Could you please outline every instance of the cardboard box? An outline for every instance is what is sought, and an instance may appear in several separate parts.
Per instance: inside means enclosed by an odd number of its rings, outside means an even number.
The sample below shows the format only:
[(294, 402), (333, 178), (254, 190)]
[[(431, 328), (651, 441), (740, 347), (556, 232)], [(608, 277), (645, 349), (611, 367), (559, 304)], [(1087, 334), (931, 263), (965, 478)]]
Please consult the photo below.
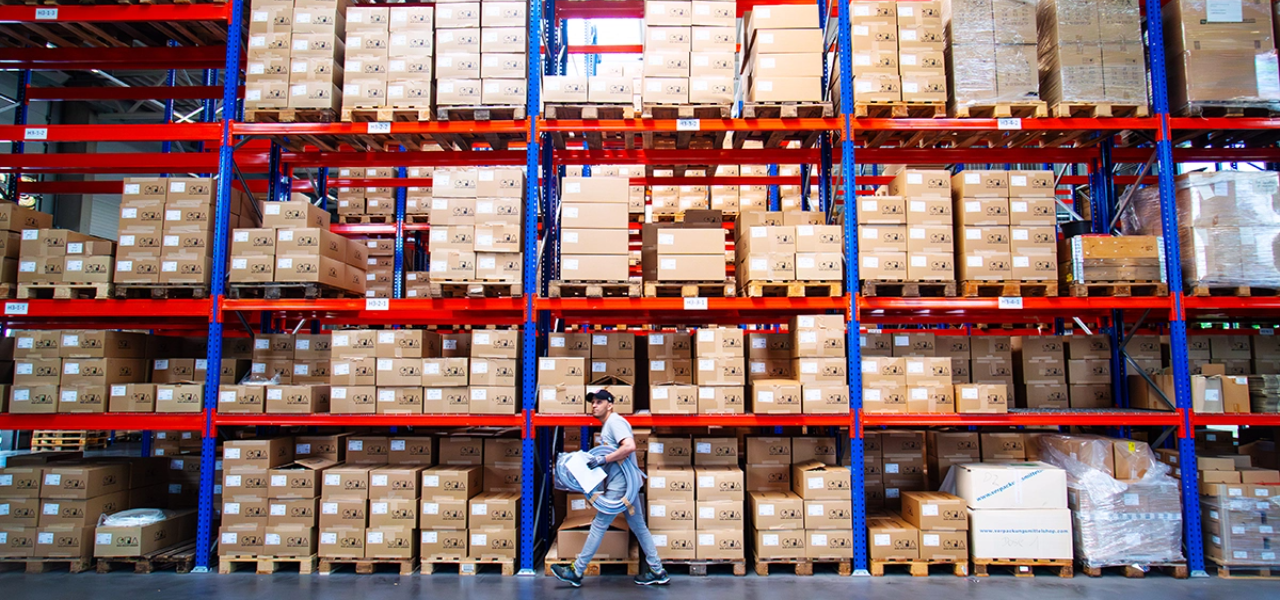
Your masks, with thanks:
[(43, 499), (64, 499), (81, 500), (127, 490), (129, 487), (128, 466), (120, 465), (52, 466), (43, 470), (39, 497)]
[(840, 468), (833, 468), (816, 460), (792, 466), (792, 490), (804, 500), (840, 500), (849, 494), (850, 476), (848, 469)]
[(1065, 508), (1054, 508), (1007, 510), (975, 510), (971, 508), (969, 512), (970, 526), (970, 550), (974, 558), (1072, 559), (1072, 528), (1070, 511)]
[(915, 560), (919, 558), (918, 537), (918, 530), (910, 524), (895, 517), (872, 517), (867, 519), (870, 557), (874, 560)]
[[(1041, 463), (989, 465), (977, 464), (957, 465), (956, 470), (956, 495), (964, 499), (971, 509), (1053, 509), (1066, 507), (1065, 474), (1063, 470)], [(970, 529), (977, 531), (976, 523)], [(972, 511), (969, 518), (975, 517)]]

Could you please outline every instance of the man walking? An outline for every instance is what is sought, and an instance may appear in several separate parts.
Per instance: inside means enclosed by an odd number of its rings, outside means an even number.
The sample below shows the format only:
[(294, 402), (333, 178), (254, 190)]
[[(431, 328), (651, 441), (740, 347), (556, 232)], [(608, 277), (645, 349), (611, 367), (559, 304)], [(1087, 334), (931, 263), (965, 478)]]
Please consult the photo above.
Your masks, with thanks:
[[(631, 426), (627, 420), (614, 412), (614, 396), (605, 389), (587, 395), (587, 400), (591, 403), (592, 415), (602, 423), (601, 439), (604, 446), (617, 448), (604, 457), (592, 456), (587, 465), (592, 468), (601, 468), (605, 470), (606, 478), (603, 483), (605, 497), (614, 500), (622, 498), (626, 492), (626, 480), (621, 471), (621, 461), (629, 461), (635, 466), (634, 454), (636, 447)], [(669, 583), (669, 576), (663, 568), (651, 535), (647, 527), (641, 506), (623, 512), (631, 531), (635, 534), (646, 563), (642, 573), (633, 581), (640, 585), (665, 585)], [(557, 578), (570, 584), (574, 587), (580, 587), (587, 566), (599, 548), (606, 532), (616, 516), (598, 512), (591, 526), (589, 534), (581, 552), (571, 566), (553, 565), (552, 572)]]

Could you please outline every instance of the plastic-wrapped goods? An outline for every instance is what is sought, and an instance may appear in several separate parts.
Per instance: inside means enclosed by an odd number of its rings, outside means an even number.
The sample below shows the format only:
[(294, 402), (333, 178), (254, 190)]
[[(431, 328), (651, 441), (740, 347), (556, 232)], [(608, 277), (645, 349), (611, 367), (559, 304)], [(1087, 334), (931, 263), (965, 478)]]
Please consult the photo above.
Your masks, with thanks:
[[(1041, 82), (1041, 97), (1052, 105), (1062, 103), (1147, 104), (1144, 52), (1136, 2), (1126, 2), (1119, 0), (1040, 0), (1038, 7), (1039, 47)], [(1104, 15), (1115, 20), (1111, 22), (1102, 20)]]
[(1015, 103), (1041, 100), (1037, 49), (1036, 0), (952, 0), (944, 5), (944, 19), (947, 24), (947, 59), (954, 104), (959, 107), (1000, 103)]
[[(1227, 287), (1235, 286), (1280, 287), (1280, 174), (1273, 172), (1220, 171), (1188, 173), (1176, 177), (1176, 197), (1183, 276), (1188, 286)], [(1162, 235), (1158, 188), (1153, 186), (1138, 191), (1131, 205), (1134, 209), (1123, 216), (1122, 230), (1128, 234)]]
[[(1218, 495), (1201, 495), (1200, 502), (1204, 535), (1205, 555), (1215, 562), (1232, 566), (1271, 566), (1280, 565), (1280, 552), (1276, 548), (1276, 543), (1280, 541), (1273, 528), (1273, 523), (1280, 518), (1280, 496), (1273, 494), (1263, 497), (1251, 497), (1243, 492), (1240, 496)], [(1224, 486), (1219, 487), (1253, 488), (1262, 486)]]
[(1076, 557), (1087, 567), (1095, 567), (1183, 562), (1181, 501), (1178, 481), (1170, 476), (1170, 467), (1159, 462), (1145, 443), (1094, 436), (1049, 435), (1037, 436), (1041, 460), (1067, 470), (1068, 495), (1074, 523)]
[(1255, 413), (1280, 413), (1280, 375), (1269, 374), (1267, 375), (1255, 375), (1248, 378), (1251, 411)]
[(1280, 107), (1280, 81), (1271, 15), (1271, 3), (1264, 0), (1238, 0), (1227, 5), (1231, 10), (1224, 11), (1210, 0), (1173, 0), (1162, 6), (1169, 71), (1170, 104), (1176, 110), (1194, 109), (1195, 105), (1205, 106)]

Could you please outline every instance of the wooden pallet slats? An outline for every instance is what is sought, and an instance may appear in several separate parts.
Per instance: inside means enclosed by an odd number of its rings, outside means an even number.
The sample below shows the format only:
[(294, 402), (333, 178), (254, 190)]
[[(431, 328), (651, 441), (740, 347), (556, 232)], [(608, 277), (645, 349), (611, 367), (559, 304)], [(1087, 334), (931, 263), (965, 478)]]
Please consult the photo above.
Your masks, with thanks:
[(956, 297), (956, 281), (918, 282), (875, 280), (863, 280), (861, 288), (864, 297)]
[(520, 297), (522, 293), (522, 287), (521, 283), (477, 281), (431, 281), (428, 285), (431, 298), (481, 298)]
[(859, 118), (945, 118), (947, 114), (947, 107), (945, 102), (854, 102), (854, 117)]
[(708, 282), (662, 282), (648, 281), (644, 282), (644, 297), (734, 297), (737, 285), (732, 277), (724, 281)]
[(21, 567), (27, 574), (37, 574), (65, 568), (72, 574), (90, 570), (93, 566), (93, 559), (89, 557), (6, 557), (0, 559), (0, 566), (14, 566)]
[(245, 122), (282, 123), (304, 122), (311, 123), (327, 123), (337, 121), (339, 115), (334, 109), (327, 109), (275, 108), (277, 109), (249, 109), (244, 111), (245, 117)]
[(1190, 286), (1189, 296), (1204, 297), (1271, 297), (1280, 296), (1280, 288), (1271, 287), (1237, 286), (1231, 286), (1213, 285), (1201, 283), (1196, 283)]
[[(587, 566), (584, 576), (599, 576), (616, 572), (622, 572), (629, 576), (635, 577), (639, 575), (641, 562), (638, 545), (632, 540), (629, 550), (629, 557), (625, 559), (606, 559), (594, 558)], [(569, 565), (574, 563), (576, 556), (559, 557), (558, 543), (554, 542), (544, 558), (544, 574), (549, 577), (554, 576), (550, 568), (554, 565)]]
[(159, 283), (149, 284), (115, 284), (114, 297), (118, 299), (198, 299), (209, 298), (209, 284), (175, 284)]
[(1189, 575), (1189, 566), (1184, 563), (1157, 563), (1155, 564), (1133, 565), (1081, 566), (1081, 572), (1090, 577), (1100, 577), (1109, 572), (1118, 572), (1127, 578), (1144, 578), (1149, 571), (1158, 571), (1177, 579), (1187, 579)]
[(1097, 103), (1075, 103), (1064, 102), (1053, 105), (1050, 109), (1050, 114), (1057, 118), (1145, 118), (1149, 116), (1149, 106), (1145, 104)]
[(482, 559), (468, 558), (440, 559), (440, 557), (421, 558), (421, 570), (424, 575), (455, 573), (461, 576), (473, 576), (478, 575), (485, 571), (498, 571), (504, 576), (515, 576), (515, 561), (511, 559)]
[(709, 572), (727, 571), (740, 578), (747, 574), (746, 559), (687, 559), (685, 560), (663, 560), (663, 567), (669, 571), (675, 570), (684, 571), (690, 576), (702, 577), (707, 576)]
[(290, 569), (296, 566), (298, 574), (307, 575), (316, 572), (317, 554), (307, 556), (236, 555), (224, 556), (220, 557), (218, 568), (219, 574), (226, 574), (234, 572), (240, 567), (249, 566), (253, 567), (256, 573), (262, 575), (268, 575), (280, 571), (283, 566)]
[(144, 555), (135, 557), (97, 557), (96, 569), (97, 573), (108, 573), (119, 568), (133, 568), (135, 573), (146, 574), (173, 566), (178, 574), (189, 573), (193, 568), (195, 556), (195, 541), (191, 540)]
[(233, 283), (228, 285), (228, 297), (235, 299), (261, 298), (265, 299), (300, 298), (309, 299), (359, 297), (357, 293), (325, 284), (319, 283), (289, 282)]
[(752, 562), (754, 566), (754, 571), (757, 576), (766, 577), (770, 575), (773, 570), (793, 574), (799, 577), (814, 576), (815, 567), (833, 567), (838, 576), (847, 577), (852, 575), (852, 559), (789, 559), (777, 558), (763, 559), (755, 558)]
[(996, 103), (957, 105), (954, 110), (956, 118), (1043, 118), (1049, 116), (1048, 105), (1042, 101), (1027, 101), (1025, 102)]
[(634, 119), (636, 115), (635, 107), (630, 104), (571, 104), (555, 103), (545, 105), (543, 110), (546, 120), (619, 120)]
[(409, 107), (342, 107), (341, 112), (341, 121), (346, 122), (422, 122), (432, 120), (432, 112), (431, 108)]
[(990, 575), (989, 568), (994, 568), (1011, 570), (1016, 577), (1034, 577), (1036, 568), (1044, 568), (1062, 578), (1071, 578), (1073, 574), (1073, 561), (1069, 559), (982, 559), (976, 558), (972, 560), (975, 577), (986, 577)]
[(550, 282), (548, 288), (549, 298), (573, 298), (640, 297), (642, 284), (641, 278), (632, 278), (626, 281), (601, 282), (585, 281), (559, 280)]
[(745, 284), (741, 295), (748, 297), (837, 297), (843, 294), (843, 283), (836, 281), (788, 281), (784, 282), (750, 281)]
[(17, 287), (17, 299), (104, 299), (112, 297), (112, 292), (114, 288), (112, 283), (61, 283), (53, 284), (19, 283)]
[(328, 558), (320, 557), (319, 562), (319, 568), (318, 573), (323, 576), (332, 574), (336, 570), (348, 566), (352, 566), (357, 574), (373, 574), (380, 568), (393, 568), (398, 570), (400, 576), (409, 576), (418, 570), (419, 559), (364, 559)]
[(1054, 297), (1058, 296), (1058, 283), (1054, 281), (1023, 282), (1019, 281), (960, 281), (961, 290), (960, 297)]
[(1168, 296), (1168, 285), (1161, 282), (1149, 282), (1127, 281), (1125, 282), (1103, 282), (1073, 283), (1068, 284), (1069, 295), (1073, 297), (1137, 297)]
[(895, 570), (901, 568), (913, 577), (925, 577), (930, 575), (932, 571), (943, 572), (948, 572), (957, 577), (967, 577), (969, 573), (969, 561), (965, 560), (874, 560), (870, 561), (870, 571), (872, 576), (884, 576), (887, 569)]

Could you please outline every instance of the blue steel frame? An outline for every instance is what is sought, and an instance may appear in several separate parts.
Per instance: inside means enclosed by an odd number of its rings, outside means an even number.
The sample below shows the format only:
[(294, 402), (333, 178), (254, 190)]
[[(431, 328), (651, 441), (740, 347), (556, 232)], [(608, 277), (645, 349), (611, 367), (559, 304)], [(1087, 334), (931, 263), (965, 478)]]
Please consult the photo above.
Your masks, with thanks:
[(1195, 449), (1195, 430), (1193, 425), (1187, 347), (1187, 326), (1185, 318), (1180, 246), (1174, 190), (1175, 163), (1173, 158), (1165, 49), (1160, 0), (1146, 0), (1146, 9), (1154, 112), (1159, 121), (1156, 141), (1159, 189), (1166, 277), (1174, 306), (1169, 324), (1170, 343), (1175, 389), (1176, 408), (1182, 419), (1182, 426), (1179, 430), (1178, 446), (1183, 512), (1184, 541), (1189, 567), (1193, 576), (1205, 576), (1199, 497), (1197, 463)]
[(520, 515), (519, 575), (534, 576), (534, 555), (536, 539), (535, 487), (535, 457), (537, 456), (534, 437), (533, 416), (536, 405), (535, 359), (536, 355), (537, 327), (532, 284), (538, 277), (537, 229), (540, 201), (540, 157), (541, 139), (537, 127), (541, 106), (542, 45), (544, 17), (543, 0), (530, 0), (527, 57), (527, 98), (526, 109), (528, 128), (526, 155), (526, 180), (522, 239), (523, 251), (522, 283), (526, 286), (524, 315), (522, 327), (520, 358), (521, 362), (521, 404), (524, 421), (521, 458), (522, 468), (522, 487)]

